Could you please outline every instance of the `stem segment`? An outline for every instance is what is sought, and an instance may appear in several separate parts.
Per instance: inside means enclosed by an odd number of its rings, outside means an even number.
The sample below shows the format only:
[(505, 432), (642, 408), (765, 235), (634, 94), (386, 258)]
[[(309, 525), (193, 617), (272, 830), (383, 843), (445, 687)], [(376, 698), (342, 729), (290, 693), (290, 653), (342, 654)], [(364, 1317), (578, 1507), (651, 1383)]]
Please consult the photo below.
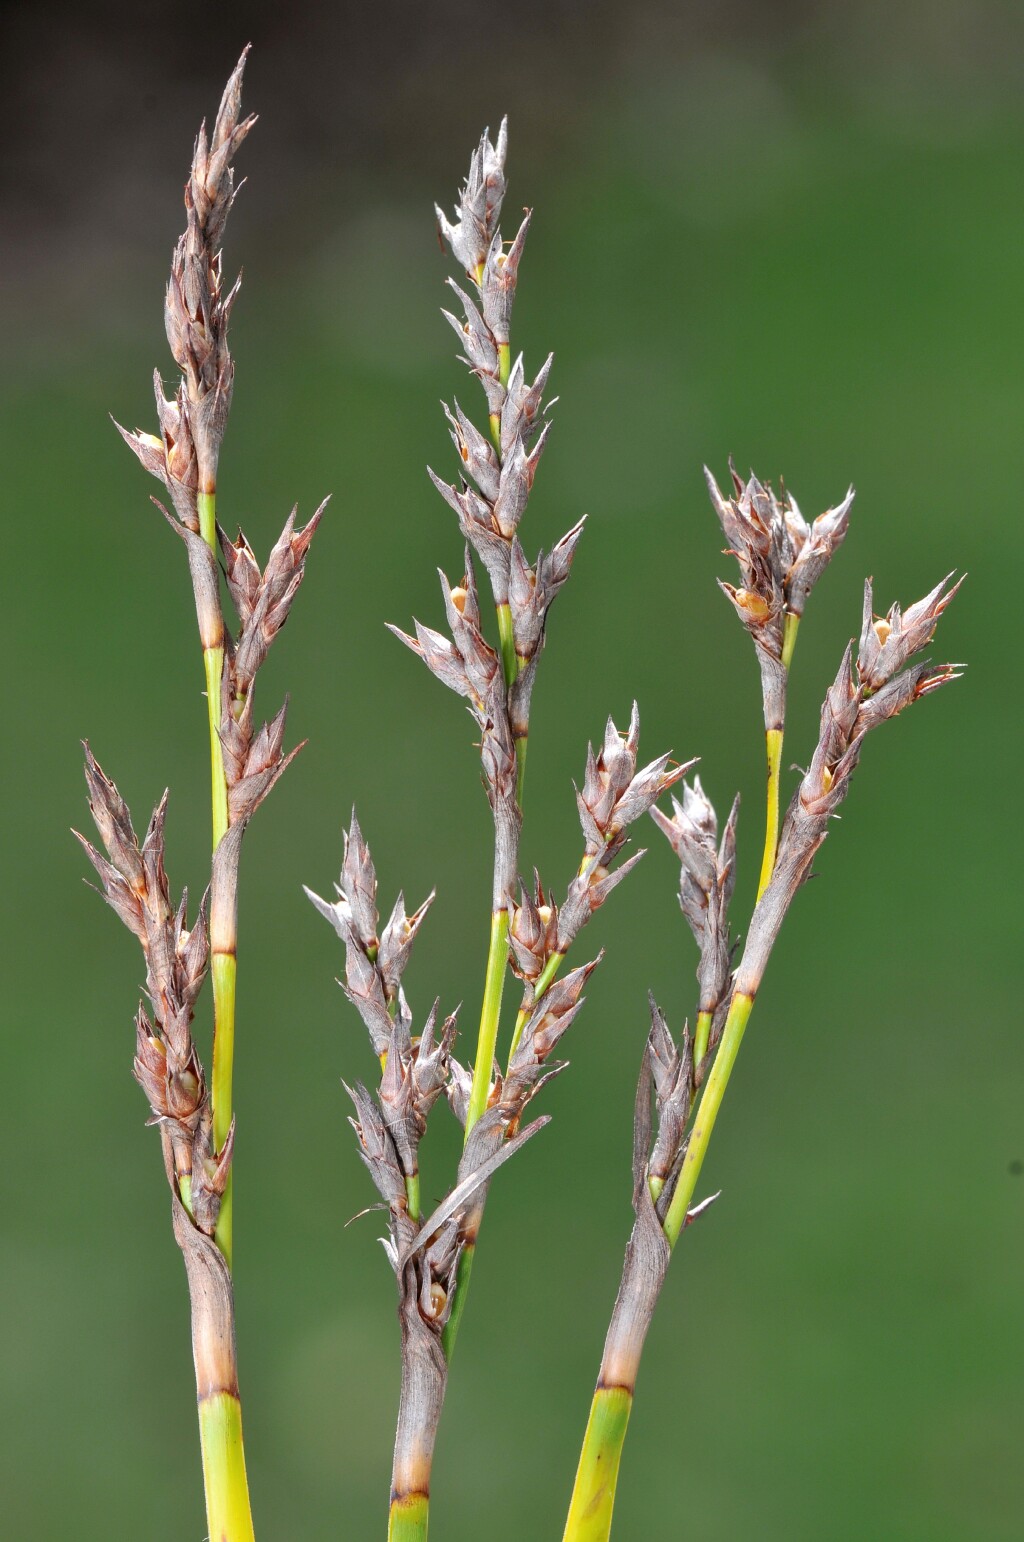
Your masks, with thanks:
[[(563, 1542), (605, 1542), (610, 1533), (617, 1479), (643, 1345), (667, 1269), (669, 1253), (684, 1226), (706, 1150), (753, 1004), (753, 996), (735, 991), (721, 1041), (696, 1114), (683, 1166), (660, 1233), (650, 1202), (639, 1209), (605, 1346), (600, 1376), (587, 1425)], [(639, 1148), (646, 1152), (646, 1131)], [(649, 1096), (648, 1087), (643, 1085), (643, 1096)]]
[(465, 1132), (467, 1138), (486, 1107), (495, 1052), (508, 953), (508, 913), (503, 910), (492, 914), (484, 993), (478, 1035), (473, 1082), (466, 1121)]
[(236, 1395), (221, 1391), (200, 1398), (198, 1407), (208, 1526), (210, 1542), (255, 1542), (249, 1501), (242, 1436), (240, 1401)]
[(496, 614), (501, 656), (506, 686), (510, 686), (517, 678), (519, 667), (516, 653), (511, 610), (509, 603), (496, 605)]
[[(231, 916), (211, 918), (211, 932), (215, 934), (211, 967), (214, 1003), (213, 1060), (211, 1090), (214, 1144), (219, 1153), (231, 1126), (237, 964), (235, 955), (236, 901), (231, 895)], [(212, 824), (213, 848), (215, 853), (229, 826), (228, 795), (219, 728), (222, 697), (223, 647), (204, 648), (210, 737)], [(230, 1268), (232, 1263), (233, 1239), (232, 1179), (229, 1175), (216, 1226), (216, 1240)], [(199, 492), (197, 502), (201, 537), (216, 557), (216, 492)]]
[(523, 1031), (535, 1007), (555, 977), (565, 957), (563, 953), (556, 952), (550, 956), (534, 986), (532, 1007), (520, 1008), (513, 1033), (509, 1054), (509, 1065), (518, 1046)]
[[(211, 762), (211, 788), (213, 849), (217, 847), (228, 826), (227, 790), (219, 729), (224, 651), (222, 647), (208, 647), (203, 649), (207, 692)], [(199, 492), (197, 500), (201, 537), (216, 557), (217, 546), (216, 519), (216, 494)]]
[(402, 1383), (393, 1462), (388, 1537), (393, 1542), (425, 1542), (428, 1527), (430, 1482), (435, 1439), (443, 1407), (447, 1378), (447, 1365), (439, 1339), (422, 1317), (419, 1301), (420, 1278), (410, 1264), (402, 1281), (402, 1297), (399, 1313), (402, 1325)]
[(601, 1542), (609, 1536), (622, 1450), (633, 1401), (633, 1391), (623, 1386), (609, 1387), (599, 1386), (595, 1391), (587, 1425), (563, 1542)]
[(699, 1067), (707, 1051), (712, 1021), (712, 1013), (705, 1011), (698, 1012), (695, 1028), (693, 1058), (694, 1068)]
[(783, 729), (767, 729), (766, 734), (767, 766), (766, 829), (765, 843), (757, 895), (759, 900), (772, 876), (777, 848), (779, 828), (779, 790)]
[(635, 1124), (636, 1162), (634, 1170), (636, 1219), (626, 1253), (621, 1281), (605, 1342), (598, 1381), (589, 1416), (564, 1535), (564, 1542), (604, 1542), (610, 1531), (621, 1455), (630, 1415), (643, 1348), (669, 1264), (669, 1245), (648, 1192), (645, 1169), (650, 1127), (650, 1080), (646, 1066), (638, 1087)]
[(394, 1498), (390, 1506), (388, 1533), (389, 1542), (424, 1542), (428, 1535), (429, 1509), (429, 1495), (416, 1495), (409, 1497)]
[[(759, 901), (772, 876), (777, 850), (780, 819), (780, 777), (784, 727), (766, 729), (766, 745), (768, 776), (767, 787), (766, 837), (757, 895)], [(785, 617), (781, 661), (788, 676), (795, 647), (800, 616), (788, 611)]]
[(718, 1113), (754, 1002), (754, 997), (737, 990), (733, 995), (723, 1033), (710, 1074), (698, 1106), (684, 1161), (664, 1223), (664, 1230), (670, 1246), (674, 1246), (683, 1227)]

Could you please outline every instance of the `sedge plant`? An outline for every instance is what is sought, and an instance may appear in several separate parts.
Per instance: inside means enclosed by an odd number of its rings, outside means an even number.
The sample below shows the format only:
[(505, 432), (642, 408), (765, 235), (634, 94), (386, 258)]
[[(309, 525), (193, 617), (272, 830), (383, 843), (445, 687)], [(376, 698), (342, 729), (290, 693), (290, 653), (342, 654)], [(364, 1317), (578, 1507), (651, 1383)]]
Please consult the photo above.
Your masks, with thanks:
[[(226, 535), (217, 518), (217, 467), (232, 397), (234, 367), (228, 344), (228, 322), (240, 284), (223, 285), (221, 241), (236, 191), (232, 160), (256, 120), (240, 114), (246, 49), (227, 84), (212, 130), (200, 128), (185, 189), (186, 228), (174, 249), (164, 308), (165, 330), (179, 377), (168, 399), (158, 370), (154, 378), (159, 433), (119, 431), (141, 462), (165, 486), (172, 509), (152, 500), (183, 545), (194, 594), (206, 689), (211, 776), (212, 856), (209, 885), (191, 922), (186, 893), (174, 904), (164, 864), (167, 794), (159, 801), (140, 845), (127, 805), (85, 745), (89, 806), (106, 855), (79, 836), (101, 880), (105, 898), (142, 944), (148, 1003), (137, 1010), (134, 1070), (159, 1128), (176, 1240), (184, 1257), (191, 1302), (192, 1335), (207, 1521), (213, 1542), (250, 1542), (254, 1535), (246, 1476), (235, 1342), (232, 1216), (232, 1176), (235, 1124), (232, 1094), (236, 1017), (238, 879), (241, 839), (252, 816), (298, 751), (284, 751), (286, 705), (262, 726), (254, 716), (255, 679), (297, 593), (322, 508), (299, 530), (293, 510), (262, 571), (245, 536)], [(212, 1073), (208, 1080), (191, 1029), (208, 973), (212, 984)], [(237, 615), (237, 630), (228, 631), (222, 597), (222, 575)]]
[[(536, 879), (531, 892), (516, 872), (530, 701), (552, 593), (566, 581), (582, 523), (530, 567), (518, 531), (548, 428), (541, 415), (550, 357), (530, 388), (521, 357), (510, 367), (509, 321), (530, 213), (506, 251), (498, 225), (505, 182), (506, 123), (493, 144), (485, 133), (474, 154), (452, 223), (438, 210), (439, 228), (465, 272), (465, 288), (449, 279), (463, 317), (444, 311), (485, 394), (489, 435), (455, 405), (446, 411), (463, 478), (455, 486), (430, 473), (467, 541), (463, 578), (455, 585), (440, 575), (449, 635), (420, 624), (402, 639), (441, 681), (467, 699), (478, 729), (485, 786), (494, 816), (494, 879), (481, 1015), (472, 1070), (453, 1057), (454, 1021), (435, 1039), (436, 1004), (419, 1041), (399, 983), (381, 964), (375, 907), (360, 915), (359, 872), (373, 873), (354, 817), (335, 903), (310, 896), (346, 942), (346, 990), (361, 1012), (383, 1072), (376, 1101), (362, 1085), (353, 1090), (359, 1147), (390, 1212), (389, 1255), (398, 1278), (402, 1327), (402, 1388), (392, 1481), (389, 1536), (408, 1540), (428, 1535), (430, 1465), (491, 1174), (543, 1121), (521, 1128), (526, 1104), (561, 1065), (548, 1058), (580, 1006), (593, 961), (555, 979), (581, 927), (643, 853), (613, 867), (633, 820), (650, 811), (681, 861), (680, 903), (700, 947), (698, 1007), (678, 1046), (654, 1001), (635, 1113), (634, 1199), (637, 1215), (582, 1451), (564, 1538), (599, 1539), (609, 1535), (617, 1474), (644, 1340), (672, 1251), (682, 1231), (710, 1201), (695, 1200), (704, 1155), (777, 930), (845, 793), (867, 731), (950, 679), (954, 669), (913, 663), (955, 591), (942, 584), (912, 610), (874, 619), (869, 585), (856, 670), (849, 649), (824, 707), (819, 748), (780, 829), (781, 764), (788, 678), (806, 600), (846, 535), (854, 490), (808, 526), (792, 496), (732, 474), (732, 498), (707, 479), (726, 540), (740, 562), (741, 586), (721, 585), (753, 638), (760, 668), (768, 770), (764, 844), (756, 908), (738, 967), (727, 919), (735, 876), (738, 799), (719, 838), (715, 813), (696, 778), (668, 817), (656, 803), (694, 764), (670, 765), (666, 755), (637, 772), (637, 709), (624, 735), (610, 721), (600, 753), (590, 750), (578, 804), (584, 836), (584, 858), (560, 908)], [(456, 1185), (429, 1219), (420, 1217), (416, 1148), (442, 1077), (466, 1137)], [(504, 1061), (498, 1058), (505, 965), (523, 979), (524, 993)], [(496, 615), (496, 644), (485, 641), (473, 556), (486, 571)], [(424, 1054), (432, 1067), (418, 1091)]]
[[(391, 628), (440, 681), (466, 700), (479, 738), (482, 777), (492, 816), (492, 877), (480, 1017), (471, 1069), (454, 1058), (455, 1015), (440, 1028), (436, 1001), (419, 1034), (401, 985), (402, 972), (429, 900), (407, 919), (401, 894), (383, 931), (375, 908), (376, 872), (354, 814), (335, 902), (306, 891), (346, 945), (345, 991), (363, 1018), (381, 1074), (376, 1099), (361, 1083), (350, 1089), (360, 1150), (389, 1213), (387, 1252), (399, 1283), (402, 1378), (388, 1535), (403, 1542), (427, 1536), (433, 1451), (491, 1176), (547, 1119), (522, 1124), (529, 1103), (563, 1066), (552, 1054), (579, 1011), (594, 959), (555, 979), (580, 931), (643, 853), (619, 861), (630, 828), (688, 769), (663, 755), (638, 770), (639, 717), (635, 705), (625, 734), (609, 720), (599, 754), (590, 749), (578, 802), (583, 838), (582, 859), (559, 908), (536, 880), (532, 888), (519, 882), (518, 857), (530, 708), (552, 602), (569, 578), (584, 521), (530, 563), (519, 535), (533, 482), (551, 430), (543, 400), (552, 365), (550, 355), (530, 382), (522, 355), (511, 361), (511, 315), (531, 217), (528, 212), (506, 250), (499, 224), (505, 189), (507, 126), (503, 121), (494, 143), (485, 132), (473, 154), (452, 222), (437, 210), (439, 228), (464, 274), (449, 282), (463, 316), (443, 312), (459, 339), (464, 363), (483, 388), (487, 427), (478, 427), (457, 402), (444, 409), (461, 474), (453, 485), (431, 471), (431, 481), (455, 514), (465, 544), (458, 582), (439, 574), (448, 635), (416, 621), (413, 635)], [(420, 1215), (418, 1149), (428, 1114), (443, 1090), (464, 1132), (463, 1154), (450, 1192), (429, 1217)], [(510, 968), (524, 987), (515, 1022), (498, 1062), (503, 988)], [(475, 564), (485, 572), (494, 618), (488, 641)]]
[[(756, 902), (739, 956), (729, 921), (737, 864), (738, 798), (722, 826), (689, 762), (663, 754), (640, 766), (637, 705), (622, 732), (609, 717), (599, 748), (589, 747), (576, 799), (583, 849), (559, 904), (537, 874), (524, 881), (519, 858), (531, 706), (553, 601), (570, 579), (585, 519), (530, 561), (522, 536), (532, 486), (550, 437), (550, 354), (531, 378), (513, 347), (512, 316), (532, 213), (527, 212), (510, 243), (501, 236), (509, 132), (503, 120), (496, 137), (481, 136), (451, 219), (437, 209), (438, 228), (458, 268), (448, 320), (483, 408), (444, 407), (459, 477), (429, 476), (458, 524), (457, 579), (439, 572), (444, 625), (390, 629), (468, 708), (491, 819), (479, 836), (493, 875), (480, 918), (480, 1013), (465, 1056), (457, 1011), (412, 1009), (402, 979), (435, 894), (409, 914), (401, 891), (383, 922), (371, 849), (353, 810), (333, 899), (305, 891), (344, 944), (344, 992), (367, 1031), (373, 1077), (347, 1085), (358, 1148), (386, 1212), (385, 1250), (397, 1285), (401, 1379), (386, 1530), (393, 1542), (423, 1542), (428, 1533), (433, 1456), (491, 1180), (549, 1118), (527, 1117), (533, 1100), (566, 1063), (556, 1058), (601, 955), (561, 971), (586, 924), (645, 853), (626, 851), (632, 826), (650, 814), (680, 865), (679, 903), (699, 949), (695, 1018), (674, 1037), (654, 999), (634, 1104), (633, 1227), (585, 1430), (564, 1542), (600, 1542), (610, 1534), (619, 1468), (645, 1340), (676, 1243), (712, 1199), (696, 1194), (711, 1136), (780, 927), (846, 794), (868, 732), (957, 675), (918, 658), (957, 589), (946, 580), (914, 606), (876, 617), (868, 582), (857, 652), (848, 647), (823, 705), (817, 747), (782, 818), (781, 773), (788, 679), (805, 602), (847, 533), (853, 492), (808, 525), (791, 495), (734, 473), (728, 494), (707, 474), (712, 502), (741, 582), (721, 585), (753, 640), (760, 669), (767, 759), (765, 835)], [(165, 793), (140, 844), (125, 803), (86, 747), (88, 798), (106, 855), (83, 841), (110, 903), (143, 945), (148, 1003), (137, 1012), (135, 1070), (159, 1128), (175, 1233), (189, 1282), (208, 1530), (212, 1542), (249, 1542), (254, 1532), (247, 1490), (235, 1348), (232, 1258), (237, 883), (242, 832), (292, 757), (284, 752), (284, 710), (256, 729), (254, 679), (289, 612), (322, 509), (300, 530), (291, 514), (262, 571), (243, 535), (230, 539), (217, 519), (217, 467), (234, 381), (226, 328), (239, 285), (223, 288), (221, 242), (235, 190), (232, 160), (255, 120), (241, 117), (242, 54), (211, 132), (200, 129), (186, 191), (187, 229), (175, 248), (165, 305), (166, 332), (180, 377), (169, 400), (156, 376), (158, 434), (120, 431), (143, 465), (164, 483), (172, 508), (157, 505), (184, 545), (195, 598), (208, 705), (213, 845), (210, 885), (190, 923), (185, 895), (174, 904), (164, 866)], [(462, 1129), (462, 1154), (448, 1184), (421, 1181), (419, 1151), (429, 1116), (446, 1102)], [(206, 975), (212, 976), (212, 1073), (208, 1081), (191, 1030)], [(521, 988), (515, 1011), (502, 1012), (509, 973)], [(238, 614), (234, 633), (225, 624), (224, 589)], [(425, 1215), (424, 1192), (445, 1196)], [(675, 788), (671, 814), (658, 805)]]
[[(865, 586), (860, 643), (848, 645), (822, 707), (818, 741), (774, 842), (778, 775), (768, 778), (768, 841), (755, 905), (738, 963), (727, 917), (735, 879), (737, 799), (719, 840), (716, 812), (695, 778), (669, 816), (654, 808), (652, 814), (680, 862), (679, 904), (699, 946), (699, 1001), (693, 1034), (685, 1022), (677, 1044), (653, 998), (634, 1116), (633, 1203), (636, 1216), (588, 1417), (563, 1542), (601, 1542), (610, 1535), (618, 1474), (642, 1351), (669, 1263), (682, 1231), (711, 1200), (693, 1204), (707, 1149), (780, 926), (847, 794), (867, 733), (958, 676), (956, 667), (918, 660), (958, 587), (948, 576), (918, 603), (875, 617), (870, 579)], [(779, 498), (752, 475), (745, 485), (734, 475), (734, 495), (727, 499), (707, 473), (713, 503), (741, 570), (743, 588), (722, 585), (754, 640), (761, 668), (766, 720), (782, 742), (787, 643), (808, 594), (844, 537), (853, 493), (807, 527), (791, 497)]]

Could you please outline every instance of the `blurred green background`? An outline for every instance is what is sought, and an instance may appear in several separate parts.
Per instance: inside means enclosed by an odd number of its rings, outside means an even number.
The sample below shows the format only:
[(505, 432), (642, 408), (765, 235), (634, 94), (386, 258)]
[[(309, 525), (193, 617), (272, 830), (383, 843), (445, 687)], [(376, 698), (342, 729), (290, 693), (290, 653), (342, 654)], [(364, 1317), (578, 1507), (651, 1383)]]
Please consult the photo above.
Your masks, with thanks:
[[(481, 127), (511, 113), (510, 211), (535, 206), (513, 335), (533, 367), (553, 348), (559, 408), (522, 534), (533, 550), (591, 514), (571, 585), (555, 607), (533, 712), (523, 859), (562, 892), (579, 857), (572, 787), (590, 738), (640, 700), (643, 753), (702, 754), (704, 785), (721, 808), (742, 789), (739, 924), (752, 897), (761, 847), (761, 740), (754, 654), (713, 581), (732, 572), (702, 486), (701, 461), (784, 475), (810, 517), (857, 484), (851, 537), (812, 599), (796, 653), (786, 764), (809, 757), (819, 702), (874, 574), (878, 606), (916, 598), (952, 567), (971, 573), (936, 642), (936, 657), (969, 660), (968, 677), (873, 739), (838, 827), (782, 934), (704, 1175), (724, 1197), (679, 1248), (649, 1344), (621, 1483), (616, 1535), (726, 1542), (993, 1542), (1022, 1535), (1024, 1084), (1019, 997), (1020, 532), (1022, 11), (1016, 4), (566, 4), (200, 9), (16, 6), (4, 11), (4, 373), (0, 419), (6, 603), (4, 778), (4, 1196), (0, 1253), (3, 1529), (9, 1537), (180, 1540), (203, 1535), (184, 1273), (172, 1240), (157, 1140), (129, 1071), (141, 964), (132, 939), (89, 891), (69, 825), (86, 828), (78, 739), (86, 734), (142, 824), (168, 783), (171, 883), (203, 888), (208, 816), (201, 673), (183, 553), (147, 500), (155, 489), (106, 421), (152, 426), (150, 370), (170, 371), (159, 306), (190, 145), (244, 41), (254, 39), (246, 102), (263, 117), (239, 162), (246, 177), (225, 260), (247, 270), (233, 329), (238, 383), (222, 467), (220, 515), (266, 553), (294, 499), (303, 514), (334, 492), (292, 620), (260, 680), (264, 711), (291, 692), (291, 734), (311, 742), (246, 836), (242, 880), (236, 1186), (238, 1326), (250, 1472), (259, 1535), (281, 1542), (382, 1535), (398, 1371), (394, 1291), (372, 1216), (344, 1225), (374, 1197), (354, 1149), (339, 1081), (374, 1071), (361, 1028), (334, 983), (342, 951), (300, 894), (302, 882), (329, 893), (353, 801), (372, 843), (384, 901), (439, 892), (406, 981), (415, 1011), (462, 1000), (471, 1038), (482, 984), (489, 888), (489, 820), (465, 711), (383, 631), (385, 620), (440, 619), (435, 565), (459, 571), (461, 542), (423, 467), (455, 473), (438, 397), (480, 405), (453, 358), (431, 202), (449, 204)], [(609, 951), (569, 1045), (572, 1068), (544, 1097), (554, 1123), (495, 1183), (435, 1466), (436, 1537), (555, 1538), (560, 1528), (629, 1224), (630, 1117), (651, 985), (676, 1027), (693, 1005), (695, 954), (675, 903), (676, 864), (651, 830), (649, 856), (585, 935)], [(442, 1195), (457, 1156), (455, 1122), (439, 1107), (425, 1152), (425, 1196)]]

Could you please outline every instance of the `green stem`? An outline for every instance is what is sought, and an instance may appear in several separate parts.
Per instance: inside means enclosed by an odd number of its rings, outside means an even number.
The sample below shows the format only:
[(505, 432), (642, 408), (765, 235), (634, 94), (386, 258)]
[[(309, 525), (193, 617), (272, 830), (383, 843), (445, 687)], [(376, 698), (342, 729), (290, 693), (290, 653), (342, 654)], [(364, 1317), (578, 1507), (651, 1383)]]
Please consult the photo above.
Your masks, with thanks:
[(632, 1392), (627, 1387), (598, 1387), (594, 1395), (583, 1444), (571, 1503), (562, 1542), (604, 1542), (610, 1532), (620, 1460), (633, 1400)]
[[(635, 1364), (630, 1366), (629, 1385), (597, 1386), (586, 1430), (563, 1542), (606, 1542), (610, 1534), (621, 1455), (633, 1399)], [(669, 1247), (673, 1249), (684, 1226), (708, 1145), (753, 1006), (753, 996), (737, 991), (733, 994), (722, 1036), (695, 1115), (683, 1163), (663, 1225)], [(783, 735), (782, 728), (767, 731), (768, 787), (765, 849), (758, 894), (759, 899), (774, 870), (779, 828), (779, 781)], [(711, 1013), (698, 1013), (694, 1041), (694, 1064), (698, 1067), (706, 1054), (711, 1026)], [(788, 672), (792, 658), (799, 618), (787, 614), (781, 658)], [(650, 1196), (656, 1203), (665, 1186), (661, 1178), (649, 1179)], [(640, 1346), (634, 1346), (635, 1360), (639, 1360)]]
[[(780, 776), (784, 728), (766, 729), (766, 747), (768, 772), (766, 810), (766, 837), (757, 895), (759, 901), (772, 876), (777, 851), (780, 817)], [(781, 661), (788, 676), (796, 643), (800, 617), (788, 611), (785, 617)]]
[(517, 1017), (509, 1053), (509, 1065), (518, 1046), (523, 1031), (536, 1005), (554, 979), (565, 957), (564, 953), (554, 952), (548, 960), (533, 987), (533, 1001), (530, 1007), (521, 1008)]
[(516, 680), (519, 670), (515, 646), (511, 609), (508, 603), (496, 605), (496, 613), (501, 655), (506, 686), (510, 686)]
[(406, 1176), (405, 1183), (408, 1215), (413, 1222), (418, 1223), (421, 1217), (420, 1204), (420, 1178), (418, 1172), (411, 1176)]
[(693, 1126), (679, 1178), (664, 1223), (664, 1230), (670, 1246), (674, 1247), (685, 1221), (711, 1135), (754, 1002), (752, 996), (738, 991), (733, 994), (727, 1019), (713, 1065), (694, 1118)]
[[(617, 1480), (643, 1338), (628, 1340), (616, 1345), (616, 1354), (610, 1354), (611, 1329), (602, 1364), (602, 1376), (593, 1400), (584, 1439), (563, 1542), (607, 1542), (611, 1528)], [(712, 1131), (753, 1004), (753, 997), (736, 991), (733, 996), (723, 1035), (697, 1111), (684, 1161), (663, 1228), (671, 1249), (683, 1228)], [(652, 1295), (644, 1322), (649, 1323), (661, 1284), (660, 1278), (645, 1278)], [(664, 1185), (651, 1179), (652, 1198), (657, 1199)]]
[(192, 1206), (192, 1182), (191, 1173), (178, 1173), (177, 1177), (178, 1195), (190, 1219), (194, 1222), (194, 1214)]
[(486, 1108), (496, 1047), (501, 1006), (509, 947), (508, 940), (508, 913), (503, 909), (492, 914), (484, 993), (477, 1043), (473, 1082), (464, 1133), (467, 1139), (473, 1127)]
[[(213, 845), (215, 850), (228, 826), (227, 789), (219, 729), (224, 651), (222, 647), (204, 648), (204, 662), (210, 738)], [(197, 500), (201, 536), (215, 556), (217, 548), (216, 517), (216, 493), (199, 493)]]
[[(214, 1010), (213, 1059), (211, 1098), (215, 1150), (221, 1151), (231, 1125), (233, 1106), (232, 1094), (237, 964), (233, 953), (215, 953), (212, 962)], [(215, 852), (228, 827), (228, 794), (219, 728), (222, 696), (223, 647), (204, 649), (210, 741), (212, 824), (213, 848)], [(230, 1173), (217, 1220), (215, 1238), (230, 1268), (232, 1263), (233, 1218), (232, 1181)], [(201, 536), (215, 556), (217, 547), (216, 512), (216, 494), (199, 492), (197, 502)]]
[(787, 612), (784, 623), (784, 632), (781, 658), (783, 666), (788, 672), (790, 668), (795, 647), (800, 620), (800, 616), (791, 612)]
[(388, 1533), (389, 1542), (424, 1542), (428, 1535), (429, 1509), (429, 1495), (419, 1494), (393, 1499), (390, 1506)]
[(707, 1051), (713, 1014), (702, 1010), (698, 1015), (695, 1027), (693, 1058), (693, 1064), (695, 1069), (699, 1067)]
[[(233, 1102), (232, 1090), (236, 991), (236, 959), (233, 953), (215, 953), (211, 962), (214, 1002), (214, 1030), (211, 1093), (214, 1145), (218, 1152), (222, 1149), (231, 1125)], [(214, 1237), (231, 1269), (232, 1263), (232, 1186), (229, 1172), (228, 1184), (222, 1199)]]
[[(444, 1330), (442, 1342), (446, 1359), (450, 1362), (466, 1301), (476, 1248), (476, 1241), (474, 1237), (467, 1241), (460, 1256), (456, 1277), (455, 1292), (450, 1315)], [(564, 958), (564, 954), (554, 953), (548, 960), (534, 987), (534, 1004), (546, 990), (554, 978)], [(510, 1061), (519, 1042), (524, 1028), (532, 1013), (531, 1009), (520, 1009), (516, 1022), (509, 1054)]]
[(766, 832), (764, 850), (757, 895), (759, 900), (770, 880), (774, 867), (777, 849), (779, 826), (779, 792), (783, 729), (768, 729), (766, 735), (767, 765), (768, 769), (766, 807)]
[(255, 1542), (247, 1485), (239, 1399), (231, 1392), (218, 1392), (202, 1397), (199, 1402), (199, 1421), (207, 1512), (207, 1523), (210, 1542)]
[[(489, 1091), (491, 1070), (495, 1054), (506, 967), (509, 951), (507, 910), (492, 913), (484, 992), (474, 1068), (474, 1076), (465, 1129), (466, 1140), (485, 1108)], [(496, 605), (496, 612), (502, 662), (506, 686), (510, 686), (517, 678), (519, 666), (516, 654), (511, 611), (509, 603)], [(522, 785), (525, 766), (525, 743), (521, 741), (523, 752), (521, 760), (517, 749), (517, 802), (521, 797)]]

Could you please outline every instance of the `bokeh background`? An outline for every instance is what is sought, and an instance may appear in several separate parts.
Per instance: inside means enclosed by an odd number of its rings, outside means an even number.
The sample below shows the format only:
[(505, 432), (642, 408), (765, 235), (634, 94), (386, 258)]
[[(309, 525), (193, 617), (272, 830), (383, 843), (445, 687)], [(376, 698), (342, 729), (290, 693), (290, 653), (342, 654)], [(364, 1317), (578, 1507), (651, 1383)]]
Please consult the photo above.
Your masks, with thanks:
[[(243, 860), (236, 1189), (238, 1320), (249, 1461), (259, 1534), (276, 1542), (381, 1535), (398, 1379), (394, 1292), (372, 1216), (344, 1225), (374, 1197), (354, 1150), (339, 1080), (373, 1072), (360, 1026), (334, 983), (341, 949), (301, 896), (302, 881), (329, 893), (354, 801), (377, 860), (383, 896), (440, 894), (407, 980), (420, 1015), (437, 992), (473, 1030), (482, 980), (489, 890), (489, 823), (466, 713), (384, 631), (385, 620), (439, 619), (435, 565), (458, 569), (461, 544), (423, 466), (455, 473), (438, 397), (474, 399), (453, 356), (431, 202), (449, 204), (481, 126), (512, 115), (509, 209), (536, 207), (514, 322), (530, 366), (553, 348), (559, 408), (524, 530), (532, 549), (591, 514), (571, 585), (556, 607), (534, 706), (523, 860), (563, 889), (579, 857), (573, 794), (589, 738), (640, 699), (645, 752), (702, 753), (704, 783), (720, 807), (743, 791), (738, 916), (750, 903), (761, 843), (759, 694), (752, 651), (713, 580), (731, 569), (702, 487), (701, 461), (784, 475), (810, 516), (858, 486), (849, 543), (813, 598), (797, 650), (786, 762), (809, 756), (819, 703), (874, 573), (879, 605), (915, 598), (952, 567), (971, 575), (935, 646), (971, 670), (871, 742), (842, 820), (785, 927), (704, 1174), (724, 1198), (678, 1250), (649, 1345), (620, 1489), (617, 1536), (719, 1542), (995, 1542), (1021, 1535), (1023, 1071), (1020, 1016), (1019, 731), (1022, 11), (1008, 0), (578, 4), (198, 7), (140, 2), (130, 7), (44, 3), (4, 8), (2, 493), (5, 582), (2, 1322), (2, 1530), (12, 1538), (169, 1541), (204, 1536), (183, 1271), (171, 1238), (157, 1142), (129, 1072), (140, 965), (133, 941), (81, 882), (86, 866), (67, 829), (86, 820), (77, 740), (87, 734), (142, 823), (168, 783), (171, 882), (203, 887), (208, 816), (201, 673), (183, 554), (147, 501), (153, 488), (106, 419), (151, 427), (150, 371), (170, 371), (159, 307), (191, 139), (245, 41), (254, 41), (246, 103), (260, 113), (225, 259), (246, 276), (233, 327), (238, 381), (221, 474), (221, 515), (266, 553), (289, 508), (335, 495), (294, 614), (260, 682), (266, 710), (290, 691), (292, 733), (311, 742), (248, 833)], [(436, 1459), (434, 1515), (438, 1538), (555, 1538), (560, 1527), (629, 1223), (630, 1116), (651, 985), (676, 1026), (692, 1007), (694, 952), (674, 902), (675, 862), (652, 830), (650, 855), (585, 936), (609, 950), (570, 1046), (573, 1068), (545, 1096), (555, 1122), (495, 1183)], [(442, 1194), (456, 1157), (455, 1123), (439, 1108), (426, 1150), (426, 1196)]]

